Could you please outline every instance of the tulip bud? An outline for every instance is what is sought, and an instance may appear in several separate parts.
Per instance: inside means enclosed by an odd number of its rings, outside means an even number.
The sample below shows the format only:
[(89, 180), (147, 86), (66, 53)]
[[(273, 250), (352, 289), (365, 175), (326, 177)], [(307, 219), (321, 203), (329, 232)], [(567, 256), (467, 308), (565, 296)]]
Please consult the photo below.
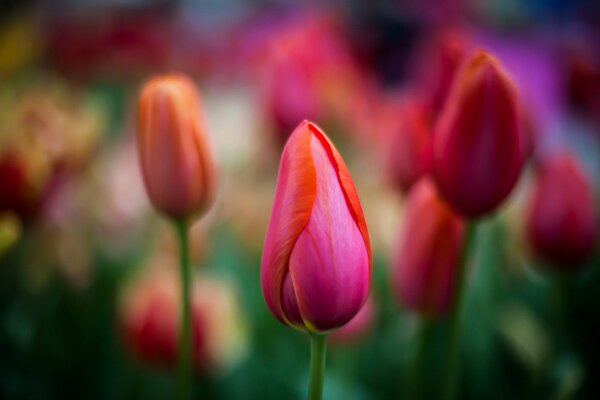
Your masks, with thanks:
[(215, 170), (205, 131), (204, 122), (200, 113), (201, 102), (193, 82), (183, 75), (169, 75), (152, 79), (144, 87), (139, 98), (138, 123), (138, 146), (142, 173), (148, 194), (155, 208), (174, 219), (186, 218), (203, 211), (209, 206), (214, 196), (215, 188)]
[(388, 151), (388, 168), (390, 177), (394, 184), (399, 187), (402, 191), (407, 192), (418, 179), (429, 171), (429, 149), (431, 145), (431, 140), (430, 129), (428, 119), (428, 110), (422, 104), (406, 104), (401, 110), (396, 110), (395, 117), (398, 123), (394, 127), (394, 131), (390, 133), (391, 137), (386, 150)]
[(267, 305), (271, 311), (280, 321), (296, 328), (316, 332), (326, 331), (343, 325), (355, 316), (367, 298), (371, 273), (371, 249), (366, 223), (354, 185), (341, 155), (323, 132), (313, 123), (304, 120), (292, 134), (283, 151), (276, 185), (274, 202), (266, 235), (261, 266), (261, 281), (263, 294)]
[(392, 283), (396, 294), (401, 303), (410, 309), (427, 314), (438, 315), (446, 314), (452, 307), (454, 281), (458, 267), (463, 238), (464, 225), (462, 221), (440, 198), (433, 183), (427, 178), (423, 178), (413, 186), (408, 196), (405, 210), (406, 216), (402, 235), (398, 244), (392, 272)]
[(441, 194), (456, 211), (465, 216), (472, 218), (481, 216), (494, 210), (509, 194), (516, 183), (521, 171), (525, 152), (521, 131), (522, 127), (515, 87), (496, 60), (485, 52), (479, 51), (467, 63), (457, 77), (448, 100), (437, 123), (433, 141), (433, 169), (436, 182)]
[[(174, 368), (177, 364), (178, 357), (179, 303), (179, 286), (175, 272), (168, 269), (155, 267), (134, 281), (125, 291), (121, 300), (119, 313), (121, 333), (127, 348), (142, 362), (169, 369)], [(245, 328), (241, 318), (238, 301), (233, 290), (223, 282), (211, 278), (203, 277), (194, 279), (191, 298), (192, 316), (192, 356), (196, 370), (214, 372), (228, 368), (241, 359), (245, 351)], [(165, 262), (164, 257), (156, 259), (162, 263)]]
[(559, 268), (567, 270), (573, 269), (585, 262), (592, 253), (598, 236), (597, 221), (597, 216), (592, 187), (575, 158), (570, 153), (554, 154), (541, 161), (536, 173), (526, 221), (526, 228), (527, 236), (532, 247), (537, 256)]

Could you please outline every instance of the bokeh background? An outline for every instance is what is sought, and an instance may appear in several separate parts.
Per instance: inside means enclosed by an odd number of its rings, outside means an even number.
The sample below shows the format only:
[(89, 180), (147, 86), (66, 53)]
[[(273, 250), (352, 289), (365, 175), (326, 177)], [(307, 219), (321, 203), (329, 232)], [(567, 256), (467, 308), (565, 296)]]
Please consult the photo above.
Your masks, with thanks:
[[(332, 137), (349, 166), (365, 211), (373, 245), (373, 285), (369, 302), (352, 330), (331, 338), (325, 385), (325, 399), (378, 399), (411, 398), (410, 383), (420, 318), (393, 297), (389, 276), (391, 260), (402, 227), (405, 192), (393, 173), (403, 143), (397, 137), (411, 108), (426, 105), (435, 120), (460, 57), (482, 47), (497, 57), (515, 81), (528, 116), (529, 136), (537, 154), (566, 147), (575, 153), (598, 194), (600, 178), (600, 6), (598, 2), (545, 0), (308, 1), (304, 2), (256, 0), (168, 1), (132, 0), (12, 1), (0, 2), (0, 398), (13, 399), (160, 399), (172, 397), (176, 379), (171, 363), (153, 355), (175, 350), (155, 347), (150, 338), (168, 336), (177, 256), (171, 225), (152, 210), (141, 182), (135, 145), (136, 95), (145, 80), (157, 74), (180, 71), (192, 76), (202, 93), (205, 118), (219, 168), (219, 191), (214, 208), (192, 228), (192, 255), (198, 293), (194, 308), (201, 316), (195, 394), (202, 399), (299, 399), (305, 397), (309, 353), (307, 337), (279, 323), (265, 307), (259, 284), (260, 256), (282, 145), (295, 126), (305, 117), (314, 120)], [(600, 258), (598, 250), (578, 271), (556, 276), (532, 255), (522, 231), (531, 174), (526, 170), (506, 205), (480, 225), (465, 305), (461, 360), (460, 399), (506, 399), (597, 398), (600, 388)], [(447, 320), (435, 319), (431, 342), (425, 352), (425, 398), (436, 398), (442, 377)]]

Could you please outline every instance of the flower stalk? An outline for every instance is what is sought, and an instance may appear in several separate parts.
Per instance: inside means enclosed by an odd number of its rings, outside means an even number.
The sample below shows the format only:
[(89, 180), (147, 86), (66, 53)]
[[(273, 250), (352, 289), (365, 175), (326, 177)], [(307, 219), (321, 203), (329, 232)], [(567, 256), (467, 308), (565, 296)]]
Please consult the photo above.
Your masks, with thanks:
[(179, 394), (181, 399), (191, 399), (192, 379), (191, 335), (191, 328), (190, 275), (189, 243), (188, 230), (188, 223), (184, 220), (179, 220), (175, 223), (179, 248), (180, 262), (180, 282), (181, 286), (180, 311), (179, 348), (178, 378)]
[(313, 333), (310, 337), (311, 358), (310, 363), (309, 386), (308, 393), (308, 400), (321, 400), (322, 398), (323, 387), (326, 358), (327, 335), (323, 334)]
[(460, 350), (460, 323), (463, 299), (464, 297), (463, 291), (466, 277), (466, 270), (468, 262), (471, 257), (476, 233), (476, 220), (467, 220), (464, 236), (460, 259), (457, 271), (457, 275), (454, 281), (453, 302), (453, 309), (450, 315), (449, 323), (450, 329), (448, 345), (448, 351), (446, 373), (446, 379), (444, 387), (443, 399), (447, 400), (451, 400), (455, 398), (456, 388), (458, 379), (460, 372), (460, 364), (459, 360)]

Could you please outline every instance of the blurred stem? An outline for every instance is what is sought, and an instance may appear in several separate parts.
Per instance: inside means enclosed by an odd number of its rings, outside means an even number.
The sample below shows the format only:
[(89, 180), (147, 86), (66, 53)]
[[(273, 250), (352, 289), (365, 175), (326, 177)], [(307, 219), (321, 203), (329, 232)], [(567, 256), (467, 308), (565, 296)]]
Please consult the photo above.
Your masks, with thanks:
[(423, 380), (425, 373), (424, 369), (426, 365), (426, 350), (429, 346), (430, 340), (433, 330), (434, 322), (429, 318), (423, 316), (420, 322), (419, 330), (417, 339), (416, 350), (412, 372), (412, 379), (410, 380), (412, 388), (411, 393), (409, 393), (409, 398), (419, 399), (420, 398), (428, 398), (424, 395)]
[(326, 357), (327, 335), (313, 333), (310, 335), (311, 351), (310, 372), (309, 381), (308, 400), (321, 400), (322, 398), (324, 376)]
[(451, 400), (455, 398), (456, 387), (459, 375), (460, 365), (459, 359), (460, 349), (460, 323), (462, 303), (464, 296), (463, 290), (466, 277), (466, 267), (470, 258), (476, 234), (476, 221), (471, 219), (466, 221), (465, 233), (460, 256), (459, 263), (454, 283), (453, 296), (453, 307), (450, 317), (450, 331), (448, 345), (448, 351), (446, 373), (446, 378), (443, 395), (443, 399), (447, 400)]
[(180, 274), (181, 290), (180, 313), (179, 346), (179, 362), (178, 369), (179, 399), (191, 399), (192, 379), (191, 335), (191, 318), (190, 295), (190, 271), (189, 248), (188, 225), (187, 221), (183, 220), (176, 221), (176, 229), (178, 241), (180, 258)]

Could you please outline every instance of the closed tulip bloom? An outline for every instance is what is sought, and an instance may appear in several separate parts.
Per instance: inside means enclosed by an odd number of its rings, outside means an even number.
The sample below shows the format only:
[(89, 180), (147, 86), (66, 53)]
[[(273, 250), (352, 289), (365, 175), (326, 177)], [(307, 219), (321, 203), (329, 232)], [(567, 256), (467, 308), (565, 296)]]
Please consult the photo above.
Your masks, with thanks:
[(345, 164), (337, 150), (324, 133), (313, 123), (304, 120), (292, 134), (283, 151), (276, 185), (274, 202), (266, 235), (261, 267), (261, 281), (263, 294), (268, 307), (280, 321), (296, 328), (316, 332), (323, 332), (342, 326), (356, 315), (367, 298), (371, 273), (371, 249), (366, 223), (354, 185)]
[(215, 190), (215, 170), (207, 139), (200, 108), (200, 98), (193, 82), (183, 75), (168, 75), (152, 79), (144, 87), (139, 98), (138, 121), (138, 145), (142, 172), (146, 188), (152, 203), (157, 210), (175, 219), (183, 219), (205, 210), (213, 199)]
[(597, 221), (597, 212), (591, 185), (575, 158), (570, 153), (559, 153), (542, 160), (537, 169), (526, 221), (526, 228), (527, 236), (534, 251), (538, 257), (556, 267), (567, 270), (575, 268), (583, 263), (591, 256), (598, 236)]
[(461, 219), (440, 198), (432, 181), (427, 178), (423, 178), (413, 186), (408, 196), (405, 210), (406, 217), (402, 234), (399, 241), (393, 265), (392, 282), (395, 293), (402, 304), (409, 309), (430, 315), (443, 315), (451, 310), (452, 305), (454, 281), (457, 271), (463, 238), (464, 225)]
[(484, 52), (479, 50), (467, 63), (458, 75), (435, 129), (433, 148), (433, 170), (436, 182), (441, 194), (454, 209), (465, 217), (474, 218), (492, 212), (510, 193), (517, 181), (521, 171), (525, 154), (516, 88), (496, 60)]

